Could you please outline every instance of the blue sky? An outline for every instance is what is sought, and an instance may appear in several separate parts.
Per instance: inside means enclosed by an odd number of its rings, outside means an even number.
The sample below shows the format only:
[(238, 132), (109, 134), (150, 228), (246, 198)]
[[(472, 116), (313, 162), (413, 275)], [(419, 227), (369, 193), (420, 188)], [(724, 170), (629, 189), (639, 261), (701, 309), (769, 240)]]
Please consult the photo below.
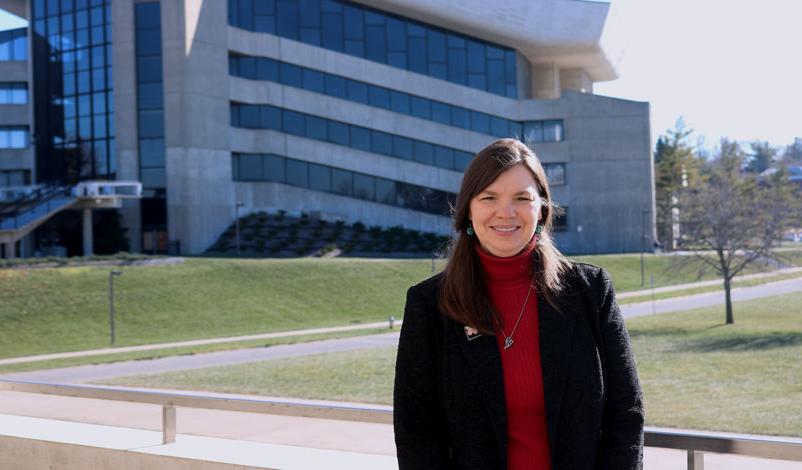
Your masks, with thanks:
[[(614, 81), (595, 84), (594, 93), (651, 103), (653, 139), (665, 132), (681, 115), (704, 147), (711, 148), (724, 136), (741, 141), (766, 140), (775, 145), (788, 145), (796, 137), (802, 137), (802, 19), (802, 0), (763, 0), (759, 2), (736, 2), (729, 0), (614, 0), (611, 4), (611, 18), (607, 28), (614, 27), (616, 37), (625, 44), (618, 66), (620, 78)], [(0, 30), (23, 26), (26, 22), (0, 11)]]

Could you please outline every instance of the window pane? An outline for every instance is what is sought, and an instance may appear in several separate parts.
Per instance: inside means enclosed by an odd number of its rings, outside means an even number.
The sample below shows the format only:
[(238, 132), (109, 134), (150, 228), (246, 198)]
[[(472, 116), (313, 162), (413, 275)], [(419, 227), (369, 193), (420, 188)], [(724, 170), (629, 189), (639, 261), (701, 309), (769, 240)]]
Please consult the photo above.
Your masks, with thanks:
[(346, 97), (346, 80), (340, 77), (337, 77), (333, 75), (325, 75), (325, 90), (326, 94), (333, 96), (344, 98)]
[(388, 90), (381, 87), (375, 86), (369, 86), (369, 104), (372, 106), (379, 107), (387, 109), (390, 108), (390, 94)]
[(350, 145), (355, 148), (362, 150), (369, 151), (371, 150), (370, 134), (370, 130), (361, 127), (355, 126), (351, 126)]
[(543, 127), (543, 140), (546, 141), (551, 142), (562, 141), (562, 121), (545, 121)]
[(165, 145), (163, 139), (141, 139), (139, 142), (139, 150), (140, 167), (165, 167)]
[(154, 57), (141, 57), (137, 59), (137, 79), (139, 82), (160, 81), (162, 80), (161, 58), (159, 55)]
[[(141, 111), (139, 114), (139, 134), (140, 138), (157, 137), (164, 137), (164, 113), (161, 111)], [(81, 137), (84, 137), (83, 128), (83, 119), (79, 119)]]
[(324, 84), (324, 76), (321, 72), (309, 69), (303, 69), (303, 88), (312, 91), (323, 93), (325, 89)]
[(473, 157), (473, 154), (466, 152), (459, 151), (455, 151), (455, 168), (459, 171), (463, 171), (466, 169)]
[[(254, 127), (275, 130), (282, 130), (282, 111), (277, 107), (266, 105), (259, 106), (251, 105), (242, 105), (245, 106), (253, 106), (259, 108), (258, 124)], [(241, 127), (247, 127), (249, 126), (241, 125)]]
[(278, 182), (282, 183), (286, 181), (285, 174), (285, 158), (274, 155), (268, 154), (263, 156), (263, 165), (264, 179), (267, 181)]
[(554, 186), (561, 185), (565, 185), (565, 165), (561, 163), (554, 163), (550, 164), (546, 164), (544, 165), (547, 177), (550, 184)]
[(543, 129), (542, 122), (534, 121), (530, 122), (525, 122), (523, 127), (524, 131), (524, 140), (528, 142), (543, 142)]
[(238, 176), (241, 181), (258, 181), (263, 179), (262, 171), (262, 156), (258, 154), (240, 154), (239, 159)]
[(331, 168), (326, 166), (310, 163), (309, 168), (310, 188), (315, 190), (327, 192), (331, 192)]
[(335, 168), (336, 169), (332, 169), (332, 191), (335, 193), (350, 196), (353, 194), (352, 187), (352, 179), (353, 173)]
[(399, 136), (393, 136), (393, 155), (399, 158), (409, 160), (413, 160), (413, 140)]
[(352, 80), (348, 80), (347, 85), (347, 96), (349, 100), (355, 101), (361, 103), (368, 104), (368, 94), (367, 85), (363, 83)]
[(260, 124), (259, 107), (255, 105), (239, 105), (239, 123), (240, 127), (251, 128), (257, 128), (261, 127)]
[(286, 182), (291, 185), (305, 188), (308, 187), (308, 163), (291, 159), (286, 159)]
[(452, 106), (451, 109), (452, 125), (465, 129), (470, 129), (470, 114), (469, 110), (460, 107)]
[(439, 146), (435, 146), (434, 151), (434, 165), (441, 168), (454, 169), (454, 153), (452, 149), (444, 147)]
[(471, 111), (471, 121), (472, 125), (471, 127), (473, 131), (481, 133), (488, 134), (490, 130), (489, 120), (489, 116), (487, 114), (475, 111)]
[(313, 139), (324, 141), (328, 140), (327, 124), (326, 120), (318, 117), (312, 116), (306, 116), (306, 136)]
[(394, 205), (396, 196), (395, 193), (395, 182), (387, 179), (377, 177), (375, 180), (376, 197), (375, 198), (376, 202), (385, 204)]
[(374, 184), (374, 179), (372, 176), (360, 174), (353, 174), (354, 197), (367, 200), (373, 200), (375, 195)]
[(344, 47), (343, 40), (343, 18), (341, 13), (323, 13), (322, 38), (322, 43), (324, 47), (338, 51), (342, 51)]
[(432, 119), (437, 122), (449, 125), (451, 124), (451, 119), (450, 112), (451, 106), (444, 103), (432, 102)]
[(349, 132), (348, 125), (339, 122), (333, 121), (328, 121), (328, 133), (329, 141), (336, 144), (343, 145), (348, 145), (349, 141)]
[(379, 131), (372, 131), (372, 148), (373, 152), (380, 154), (387, 155), (392, 155), (392, 135)]
[(302, 87), (302, 73), (301, 68), (295, 65), (290, 64), (286, 63), (280, 63), (280, 82), (283, 84), (298, 87)]
[(304, 115), (295, 111), (287, 110), (283, 110), (282, 115), (282, 128), (284, 132), (294, 135), (303, 136), (305, 132), (304, 123)]
[(163, 87), (161, 82), (155, 82), (153, 83), (142, 83), (138, 85), (138, 103), (140, 109), (161, 109), (163, 106)]
[(411, 115), (418, 117), (425, 119), (431, 119), (431, 102), (426, 99), (414, 96), (410, 97), (411, 103)]
[(263, 80), (278, 81), (279, 77), (278, 68), (278, 62), (274, 60), (265, 58), (259, 58), (256, 63), (256, 78)]
[(415, 161), (425, 164), (429, 165), (433, 165), (434, 153), (433, 145), (428, 143), (422, 142), (415, 142), (414, 147), (414, 157)]
[(365, 47), (366, 51), (365, 57), (370, 60), (385, 63), (387, 62), (386, 53), (385, 29), (383, 26), (375, 25), (367, 25), (365, 29), (366, 33)]
[(406, 114), (410, 114), (410, 96), (404, 93), (394, 91), (390, 91), (390, 105), (392, 110), (396, 112)]
[(490, 120), (491, 134), (495, 136), (502, 137), (510, 137), (509, 128), (506, 119), (498, 118), (500, 117), (491, 116)]
[(278, 35), (292, 39), (298, 39), (299, 33), (298, 5), (296, 1), (292, 0), (277, 0), (276, 4), (277, 10), (277, 29)]

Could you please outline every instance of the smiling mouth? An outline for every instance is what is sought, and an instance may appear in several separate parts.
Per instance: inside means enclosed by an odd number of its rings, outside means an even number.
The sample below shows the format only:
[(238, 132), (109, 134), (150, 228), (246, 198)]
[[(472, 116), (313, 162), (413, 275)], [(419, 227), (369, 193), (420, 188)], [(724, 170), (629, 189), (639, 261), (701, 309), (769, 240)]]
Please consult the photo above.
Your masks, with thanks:
[(495, 231), (503, 233), (510, 233), (520, 229), (520, 226), (491, 226), (490, 228)]

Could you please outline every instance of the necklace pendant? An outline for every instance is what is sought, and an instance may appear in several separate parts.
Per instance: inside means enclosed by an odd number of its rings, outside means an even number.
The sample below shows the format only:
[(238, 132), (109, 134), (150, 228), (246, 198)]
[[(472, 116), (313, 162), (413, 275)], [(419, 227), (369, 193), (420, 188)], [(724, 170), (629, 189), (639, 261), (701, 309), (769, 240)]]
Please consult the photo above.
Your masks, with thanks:
[(504, 346), (504, 350), (506, 350), (510, 348), (513, 344), (513, 338), (508, 336), (508, 337), (505, 338)]

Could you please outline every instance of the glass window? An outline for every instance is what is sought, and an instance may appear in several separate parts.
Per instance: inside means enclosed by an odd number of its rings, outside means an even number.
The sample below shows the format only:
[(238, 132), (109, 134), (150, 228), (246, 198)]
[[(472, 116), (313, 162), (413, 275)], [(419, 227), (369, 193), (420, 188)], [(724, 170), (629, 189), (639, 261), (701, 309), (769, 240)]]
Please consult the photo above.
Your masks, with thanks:
[(536, 121), (530, 121), (523, 124), (524, 141), (529, 142), (543, 142), (543, 129), (542, 122)]
[(473, 154), (467, 152), (459, 151), (454, 151), (455, 161), (455, 169), (459, 171), (464, 171), (468, 166), (473, 157)]
[[(257, 32), (262, 32), (272, 34), (276, 33), (276, 17), (273, 15), (254, 15), (253, 18), (254, 27), (253, 30)], [(261, 2), (257, 2), (256, 5), (263, 3)]]
[(140, 169), (140, 176), (142, 181), (143, 187), (148, 188), (166, 188), (166, 179), (165, 170), (161, 168), (157, 169)]
[(325, 90), (326, 94), (337, 97), (344, 98), (346, 97), (346, 80), (343, 78), (328, 74), (324, 78), (325, 84)]
[(294, 135), (301, 136), (305, 135), (304, 119), (304, 115), (298, 112), (284, 109), (282, 112), (282, 130), (287, 133)]
[(286, 63), (280, 63), (280, 82), (283, 84), (298, 87), (302, 87), (302, 72), (301, 68), (295, 65)]
[(274, 60), (266, 58), (259, 58), (256, 63), (256, 74), (257, 78), (264, 80), (278, 81), (279, 74), (278, 71), (278, 62)]
[(543, 141), (554, 142), (563, 141), (562, 130), (562, 121), (545, 121), (543, 124)]
[(340, 13), (327, 12), (322, 14), (323, 19), (322, 30), (322, 46), (337, 51), (342, 51), (344, 48), (343, 15)]
[[(300, 17), (300, 26), (303, 28), (311, 28), (320, 29), (320, 19), (321, 9), (320, 0), (298, 0), (300, 12), (302, 13)], [(256, 5), (260, 4), (259, 0), (256, 0)]]
[(427, 99), (414, 96), (410, 97), (411, 107), (411, 115), (418, 117), (425, 119), (431, 119), (431, 102)]
[(446, 49), (445, 34), (439, 31), (429, 30), (427, 33), (428, 57), (430, 62), (441, 63), (446, 63)]
[(452, 124), (457, 127), (465, 129), (471, 129), (470, 122), (470, 111), (462, 107), (452, 106), (451, 109)]
[[(267, 105), (258, 106), (254, 105), (242, 105), (245, 106), (252, 106), (259, 109), (258, 125), (257, 123), (253, 128), (259, 128), (277, 130), (281, 130), (283, 125), (282, 120), (282, 111), (278, 108), (273, 106)], [(241, 127), (251, 127), (240, 123)]]
[(509, 137), (510, 135), (509, 128), (507, 120), (494, 116), (490, 116), (490, 133), (495, 136), (502, 137)]
[(161, 82), (157, 82), (153, 83), (140, 83), (137, 88), (139, 109), (161, 109), (163, 106), (163, 87)]
[(328, 131), (329, 141), (336, 144), (348, 146), (349, 142), (349, 126), (343, 123), (338, 122), (334, 121), (328, 121)]
[(262, 155), (256, 154), (240, 154), (238, 160), (238, 176), (241, 181), (259, 181), (263, 179), (262, 164)]
[(355, 126), (350, 126), (350, 143), (352, 147), (362, 150), (367, 151), (371, 151), (370, 130), (361, 127)]
[(275, 155), (268, 154), (263, 156), (263, 165), (264, 179), (267, 181), (278, 182), (282, 183), (286, 181), (285, 174), (285, 164), (286, 158)]
[(388, 90), (384, 88), (372, 85), (368, 85), (368, 93), (369, 97), (368, 102), (372, 106), (388, 109), (390, 108), (390, 94)]
[(522, 123), (514, 121), (508, 121), (510, 132), (510, 136), (523, 140), (523, 128)]
[(475, 111), (471, 111), (471, 127), (473, 131), (486, 134), (489, 134), (490, 129), (489, 116), (484, 113)]
[(485, 74), (485, 63), (486, 59), (485, 54), (485, 46), (475, 41), (469, 40), (467, 42), (468, 74)]
[(443, 124), (450, 125), (451, 123), (451, 118), (450, 114), (451, 106), (447, 104), (433, 101), (432, 104), (432, 120)]
[(395, 91), (390, 91), (390, 105), (392, 110), (396, 112), (406, 114), (410, 114), (410, 95), (403, 93)]
[[(149, 3), (139, 3), (135, 4), (135, 21), (137, 29), (156, 29), (160, 28), (160, 6), (158, 2), (151, 2)], [(75, 15), (79, 20), (78, 28), (86, 27), (86, 11), (80, 11)]]
[[(140, 111), (139, 116), (139, 134), (140, 138), (159, 137), (164, 137), (164, 112), (160, 111)], [(80, 134), (84, 138), (83, 119), (79, 119), (80, 129)]]
[(277, 16), (277, 31), (278, 35), (284, 37), (292, 39), (298, 39), (299, 35), (299, 20), (298, 3), (294, 0), (276, 0)]
[(94, 138), (103, 138), (108, 137), (106, 122), (106, 118), (105, 114), (98, 116), (94, 116), (93, 119), (94, 130), (93, 135)]
[(324, 82), (324, 74), (318, 71), (304, 68), (303, 71), (303, 88), (314, 92), (323, 93), (325, 89)]
[(347, 80), (347, 93), (348, 99), (361, 103), (368, 104), (368, 92), (367, 85), (364, 83), (352, 80)]
[(137, 80), (141, 82), (162, 81), (162, 76), (161, 57), (159, 56), (151, 57), (139, 57), (137, 60)]
[(332, 186), (331, 171), (331, 167), (310, 163), (309, 164), (309, 176), (310, 188), (319, 191), (331, 192)]
[(433, 145), (425, 142), (416, 141), (414, 145), (414, 160), (423, 164), (432, 165), (434, 160), (434, 150)]
[(390, 134), (379, 131), (372, 131), (372, 150), (376, 153), (386, 155), (392, 155), (392, 137)]
[(345, 24), (344, 33), (346, 40), (356, 40), (360, 42), (364, 40), (364, 19), (362, 10), (358, 7), (346, 4), (344, 6), (344, 20)]
[(454, 152), (452, 149), (440, 146), (434, 146), (434, 165), (441, 168), (454, 169)]
[(138, 56), (147, 55), (159, 55), (161, 52), (161, 39), (158, 30), (144, 30), (146, 31), (141, 31), (136, 34), (136, 53)]
[(554, 224), (553, 230), (556, 232), (566, 232), (568, 224), (567, 223), (567, 216), (568, 208), (564, 206), (559, 206), (561, 207), (561, 211), (555, 213)]
[(367, 175), (356, 173), (353, 176), (354, 196), (359, 199), (374, 200), (375, 194), (374, 181), (374, 177)]
[(352, 181), (353, 174), (349, 171), (332, 168), (332, 188), (333, 192), (341, 195), (350, 196), (353, 194)]
[[(449, 48), (448, 53), (448, 80), (456, 83), (467, 84), (466, 50), (463, 48), (457, 49)], [(451, 42), (451, 38), (449, 38), (449, 43)]]
[(252, 79), (257, 78), (256, 63), (256, 58), (252, 57), (241, 57), (238, 62), (239, 62), (238, 71), (238, 76), (245, 78)]
[(141, 139), (139, 142), (139, 159), (141, 167), (165, 167), (165, 145), (163, 139)]
[(306, 136), (312, 139), (324, 141), (328, 141), (327, 120), (314, 116), (308, 115), (306, 117)]
[[(422, 74), (427, 74), (428, 70), (427, 50), (425, 37), (408, 37), (408, 61), (407, 65), (408, 69), (414, 72)], [(412, 30), (413, 25), (409, 24), (408, 27), (408, 33)]]
[(260, 110), (258, 106), (254, 105), (239, 105), (239, 126), (246, 128), (253, 128), (253, 129), (262, 127), (260, 124)]
[[(367, 25), (365, 29), (366, 33), (365, 48), (365, 56), (367, 59), (383, 63), (386, 63), (387, 59), (386, 54), (387, 51), (385, 37), (385, 30), (384, 26), (374, 25)], [(367, 18), (370, 15), (366, 15)]]
[(395, 205), (395, 201), (396, 197), (395, 192), (395, 181), (377, 177), (375, 179), (375, 187), (376, 193), (375, 198), (376, 202), (391, 205)]
[(308, 174), (308, 164), (305, 162), (292, 159), (286, 159), (286, 182), (291, 185), (305, 188), (309, 187)]
[(404, 159), (409, 160), (413, 160), (414, 157), (413, 142), (412, 140), (401, 136), (393, 135), (393, 156)]
[[(500, 60), (489, 60), (487, 63), (487, 75), (488, 89), (491, 93), (502, 94), (503, 96), (506, 85), (504, 74), (504, 62)], [(491, 47), (487, 50), (493, 49)]]

